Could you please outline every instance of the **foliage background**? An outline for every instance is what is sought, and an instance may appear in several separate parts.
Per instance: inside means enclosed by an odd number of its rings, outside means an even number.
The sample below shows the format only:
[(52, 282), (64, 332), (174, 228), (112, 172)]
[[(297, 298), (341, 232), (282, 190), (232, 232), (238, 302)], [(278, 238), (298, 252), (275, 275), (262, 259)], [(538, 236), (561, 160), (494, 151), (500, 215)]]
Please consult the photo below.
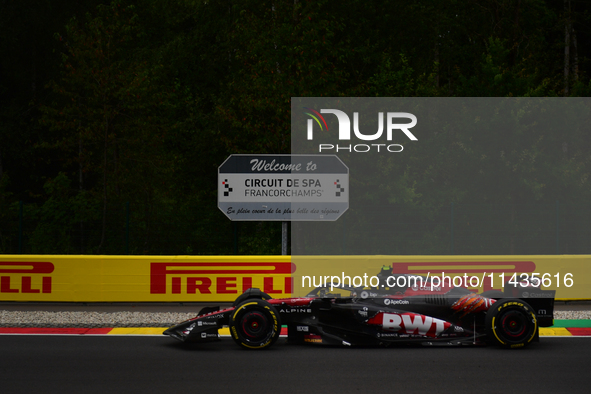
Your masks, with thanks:
[[(591, 93), (591, 3), (586, 0), (423, 0), (419, 1), (187, 0), (132, 1), (2, 0), (0, 8), (0, 253), (183, 254), (280, 254), (281, 248), (280, 223), (231, 223), (217, 208), (217, 168), (230, 153), (290, 153), (290, 97), (582, 97)], [(524, 135), (506, 155), (499, 157), (498, 137), (454, 135), (450, 131), (413, 161), (438, 157), (443, 150), (453, 153), (447, 161), (431, 160), (429, 165), (390, 169), (400, 187), (392, 192), (392, 220), (400, 228), (412, 228), (411, 242), (382, 253), (547, 253), (546, 248), (511, 242), (524, 237), (507, 236), (502, 231), (531, 233), (528, 226), (548, 226), (548, 236), (535, 245), (553, 245), (549, 252), (589, 253), (589, 186), (591, 133), (583, 134), (567, 147), (558, 132), (550, 142)], [(471, 241), (450, 246), (448, 221), (452, 202), (456, 211), (481, 215), (481, 231), (496, 234), (476, 245)], [(500, 196), (490, 189), (477, 171), (502, 164), (509, 175), (517, 173), (514, 193)], [(509, 230), (488, 225), (501, 217), (512, 224)], [(563, 241), (555, 248), (555, 239), (581, 239), (569, 247)], [(456, 235), (475, 232), (474, 227), (456, 228)]]

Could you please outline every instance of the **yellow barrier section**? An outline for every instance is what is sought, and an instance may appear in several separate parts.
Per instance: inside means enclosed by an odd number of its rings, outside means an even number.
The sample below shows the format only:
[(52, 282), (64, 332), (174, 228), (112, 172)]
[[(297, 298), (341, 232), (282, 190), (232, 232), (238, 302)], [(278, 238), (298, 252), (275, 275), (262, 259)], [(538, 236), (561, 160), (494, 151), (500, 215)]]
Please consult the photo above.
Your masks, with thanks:
[[(394, 273), (438, 276), (455, 286), (464, 286), (479, 292), (494, 289), (502, 290), (504, 283), (512, 278), (521, 283), (521, 274), (537, 275), (542, 281), (542, 288), (556, 290), (556, 299), (591, 299), (591, 255), (507, 256), (123, 256), (1, 255), (0, 260), (0, 301), (99, 302), (231, 302), (246, 289), (256, 286), (276, 299), (304, 295), (321, 283), (341, 281), (354, 286), (372, 286), (371, 278), (379, 273), (383, 266), (392, 266)], [(519, 291), (531, 293), (526, 287)], [(536, 294), (519, 295), (525, 297)]]
[(0, 259), (0, 301), (98, 302), (231, 302), (245, 290), (251, 287), (257, 287), (277, 298), (289, 297), (292, 292), (292, 264), (289, 256), (115, 256), (2, 255)]
[[(294, 296), (303, 296), (322, 282), (334, 283), (339, 280), (347, 284), (352, 283), (356, 288), (361, 282), (365, 287), (370, 285), (371, 277), (377, 275), (383, 266), (392, 267), (395, 273), (438, 277), (453, 285), (466, 287), (474, 291), (481, 292), (494, 289), (502, 291), (505, 282), (514, 279), (525, 286), (528, 285), (522, 279), (526, 274), (540, 278), (543, 289), (556, 290), (556, 299), (591, 299), (591, 255), (542, 255), (448, 256), (387, 256), (292, 256), (292, 262), (297, 268), (294, 277)], [(520, 297), (535, 297), (535, 293), (526, 287), (522, 287)]]

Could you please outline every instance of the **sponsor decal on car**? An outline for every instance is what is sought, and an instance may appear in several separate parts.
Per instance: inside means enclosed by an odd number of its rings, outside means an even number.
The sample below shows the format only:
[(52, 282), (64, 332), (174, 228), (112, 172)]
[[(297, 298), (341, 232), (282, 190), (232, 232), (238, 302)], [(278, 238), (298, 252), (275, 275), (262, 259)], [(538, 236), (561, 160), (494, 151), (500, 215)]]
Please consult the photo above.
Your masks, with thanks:
[(312, 310), (309, 308), (301, 308), (295, 307), (290, 309), (286, 309), (284, 308), (280, 309), (280, 313), (290, 314), (291, 313), (312, 313)]
[(390, 306), (395, 305), (408, 305), (410, 301), (406, 300), (399, 300), (395, 299), (385, 298), (384, 301), (384, 305)]
[(370, 292), (366, 291), (362, 291), (360, 294), (360, 296), (362, 299), (373, 298), (378, 297), (378, 293)]
[(197, 323), (193, 323), (188, 327), (187, 328), (187, 329), (183, 331), (183, 334), (188, 335), (189, 335), (191, 331), (195, 328), (196, 324)]
[(225, 317), (226, 312), (233, 310), (233, 308), (229, 308), (217, 311), (216, 311), (203, 315), (198, 316), (199, 319), (221, 319)]
[(358, 314), (359, 314), (364, 317), (368, 317), (368, 307), (363, 307), (363, 309), (362, 310), (358, 310)]
[(451, 326), (451, 323), (432, 317), (414, 313), (390, 313), (380, 312), (375, 316), (368, 320), (368, 324), (373, 324), (381, 326), (384, 331), (396, 332), (400, 334), (407, 334), (434, 337), (436, 337)]
[(322, 343), (322, 338), (320, 335), (314, 334), (308, 334), (304, 335), (304, 342), (313, 343)]
[(545, 293), (527, 292), (523, 292), (522, 295), (523, 298), (553, 298), (553, 293), (549, 292)]
[(429, 291), (440, 292), (441, 290), (441, 286), (436, 286), (431, 284), (427, 286), (413, 286), (410, 288), (414, 291)]
[(202, 326), (217, 326), (217, 322), (205, 321), (201, 321), (201, 320), (197, 322), (197, 325), (201, 327)]
[(398, 338), (400, 335), (397, 333), (377, 333), (376, 337), (377, 336), (379, 338)]

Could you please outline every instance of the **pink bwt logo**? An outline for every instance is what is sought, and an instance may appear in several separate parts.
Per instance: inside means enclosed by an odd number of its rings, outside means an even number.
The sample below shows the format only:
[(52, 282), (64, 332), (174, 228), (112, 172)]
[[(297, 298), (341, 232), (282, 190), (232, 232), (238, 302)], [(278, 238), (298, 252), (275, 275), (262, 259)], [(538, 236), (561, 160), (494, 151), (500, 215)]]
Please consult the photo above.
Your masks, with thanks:
[(409, 312), (401, 313), (390, 313), (380, 312), (375, 316), (368, 320), (368, 324), (381, 325), (383, 330), (387, 331), (413, 335), (422, 335), (432, 337), (436, 337), (452, 325), (448, 322), (428, 316)]

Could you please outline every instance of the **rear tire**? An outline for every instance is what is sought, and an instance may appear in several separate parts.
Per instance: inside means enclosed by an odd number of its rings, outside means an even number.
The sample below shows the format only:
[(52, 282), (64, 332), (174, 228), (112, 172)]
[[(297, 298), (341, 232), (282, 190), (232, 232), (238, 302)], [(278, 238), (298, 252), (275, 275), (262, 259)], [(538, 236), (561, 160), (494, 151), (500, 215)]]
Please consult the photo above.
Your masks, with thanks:
[(237, 306), (230, 319), (230, 332), (233, 339), (239, 346), (248, 349), (263, 349), (268, 348), (274, 344), (280, 335), (281, 326), (279, 313), (273, 306), (264, 300), (256, 299), (249, 299)]
[(530, 344), (534, 339), (538, 331), (537, 321), (535, 312), (531, 306), (519, 299), (501, 299), (493, 304), (487, 312), (486, 319), (487, 336), (489, 341), (498, 346), (505, 348), (523, 348)]

